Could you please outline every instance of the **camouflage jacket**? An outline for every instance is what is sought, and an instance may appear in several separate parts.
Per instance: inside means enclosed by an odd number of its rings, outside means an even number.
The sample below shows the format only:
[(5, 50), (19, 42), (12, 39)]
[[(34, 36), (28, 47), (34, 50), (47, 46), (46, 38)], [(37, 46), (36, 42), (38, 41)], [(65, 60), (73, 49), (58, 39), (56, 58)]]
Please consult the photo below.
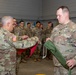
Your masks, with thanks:
[(48, 26), (45, 30), (45, 34), (46, 38), (50, 37), (52, 30), (52, 28), (48, 28)]
[(34, 36), (33, 35), (32, 29), (27, 27), (26, 30), (26, 35), (28, 35), (30, 37)]
[(38, 38), (36, 37), (28, 38), (27, 40), (17, 41), (18, 40), (14, 41), (12, 40), (14, 39), (12, 39), (15, 35), (6, 30), (2, 28), (0, 30), (0, 72), (5, 71), (6, 72), (16, 70), (16, 48), (27, 48), (32, 46), (36, 44), (38, 40)]
[[(66, 60), (71, 59), (76, 57), (76, 24), (74, 22), (70, 21), (70, 22), (64, 25), (60, 24), (53, 29), (52, 33), (50, 39), (51, 37), (51, 39), (59, 50), (62, 54)], [(59, 62), (57, 61), (55, 57), (54, 58), (54, 65), (56, 66), (60, 66)]]
[(41, 37), (42, 33), (42, 29), (36, 27), (32, 29), (33, 33), (33, 36), (37, 36), (41, 41), (42, 39), (42, 35)]
[(14, 34), (18, 36), (22, 36), (26, 34), (26, 32), (25, 27), (17, 26), (19, 27), (15, 27), (14, 30)]

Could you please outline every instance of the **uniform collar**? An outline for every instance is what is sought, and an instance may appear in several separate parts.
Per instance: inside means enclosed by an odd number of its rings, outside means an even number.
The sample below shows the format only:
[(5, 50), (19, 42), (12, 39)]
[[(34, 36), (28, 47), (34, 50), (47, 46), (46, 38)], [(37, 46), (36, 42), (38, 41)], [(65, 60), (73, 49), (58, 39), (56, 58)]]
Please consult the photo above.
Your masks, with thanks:
[(3, 28), (1, 28), (1, 31), (10, 33), (11, 32)]

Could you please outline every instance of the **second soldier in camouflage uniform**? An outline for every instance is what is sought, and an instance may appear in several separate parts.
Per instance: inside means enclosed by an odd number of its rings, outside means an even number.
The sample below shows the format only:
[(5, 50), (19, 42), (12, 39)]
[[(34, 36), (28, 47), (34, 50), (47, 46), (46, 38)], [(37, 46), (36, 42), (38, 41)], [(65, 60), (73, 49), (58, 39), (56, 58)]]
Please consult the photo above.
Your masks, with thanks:
[[(45, 30), (45, 37), (48, 38), (52, 35), (51, 34), (53, 27), (53, 23), (52, 22), (48, 22), (48, 25)], [(45, 58), (50, 59), (52, 59), (52, 55), (50, 51), (48, 49), (47, 51), (47, 57)]]
[[(62, 6), (58, 8), (57, 11), (57, 18), (60, 24), (54, 28), (51, 35), (50, 40), (52, 40), (55, 45), (57, 48), (62, 54), (65, 58), (66, 60), (66, 62), (69, 67), (70, 69), (71, 67), (72, 71), (71, 69), (72, 73), (71, 75), (76, 75), (76, 67), (74, 67), (76, 64), (76, 24), (69, 19), (69, 11), (67, 7), (66, 6)], [(54, 75), (68, 75), (68, 70), (67, 70), (61, 66), (61, 65), (54, 56), (53, 58), (54, 64)]]
[[(26, 30), (26, 35), (29, 37), (33, 37), (33, 33), (31, 27), (31, 22), (30, 24), (28, 21), (27, 26), (25, 30)], [(30, 49), (29, 47), (26, 51), (26, 58), (29, 57), (30, 53)]]
[[(38, 37), (41, 42), (42, 40), (41, 34), (42, 36), (41, 32), (42, 34), (42, 29), (40, 27), (40, 21), (37, 21), (36, 23), (36, 27), (32, 29), (33, 33), (33, 36), (37, 36)], [(36, 51), (35, 51), (34, 55), (36, 59), (33, 61), (38, 61), (36, 60), (40, 61), (40, 54), (41, 48), (41, 44), (39, 44)]]
[(28, 48), (36, 44), (38, 40), (38, 38), (36, 37), (29, 38), (26, 40), (18, 41), (16, 36), (14, 34), (10, 33), (13, 29), (14, 28), (14, 24), (13, 19), (11, 16), (4, 16), (2, 19), (2, 25), (3, 25), (1, 29), (0, 30), (0, 36), (1, 34), (0, 39), (0, 75), (16, 75), (16, 47), (17, 49), (20, 48)]
[[(14, 33), (15, 35), (20, 37), (25, 36), (26, 32), (24, 24), (24, 22), (25, 21), (21, 20), (20, 19), (19, 26), (16, 26), (14, 29)], [(17, 56), (22, 59), (21, 60), (22, 62), (26, 62), (25, 55), (26, 57), (26, 51), (24, 51), (21, 55)], [(19, 40), (20, 40), (20, 39), (19, 38)]]

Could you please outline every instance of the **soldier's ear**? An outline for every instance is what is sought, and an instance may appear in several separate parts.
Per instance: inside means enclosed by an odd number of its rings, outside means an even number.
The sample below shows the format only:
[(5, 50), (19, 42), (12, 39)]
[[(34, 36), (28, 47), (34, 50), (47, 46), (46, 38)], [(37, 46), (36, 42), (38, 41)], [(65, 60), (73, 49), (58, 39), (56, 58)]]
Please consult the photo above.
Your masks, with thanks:
[(7, 25), (9, 28), (10, 23), (8, 21)]

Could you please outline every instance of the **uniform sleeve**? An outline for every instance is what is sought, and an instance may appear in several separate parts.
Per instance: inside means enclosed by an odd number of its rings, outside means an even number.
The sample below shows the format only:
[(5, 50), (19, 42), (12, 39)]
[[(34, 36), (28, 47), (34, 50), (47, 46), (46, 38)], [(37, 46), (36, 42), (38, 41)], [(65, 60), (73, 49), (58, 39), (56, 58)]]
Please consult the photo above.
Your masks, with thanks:
[(71, 45), (76, 47), (76, 25), (72, 25), (71, 29), (70, 27), (72, 33), (70, 41), (70, 42), (73, 44)]
[(76, 65), (76, 56), (74, 56), (75, 63)]
[(13, 42), (14, 46), (18, 49), (22, 48), (22, 49), (31, 47), (35, 45), (38, 41), (39, 40), (38, 37), (34, 36), (36, 37), (32, 37), (25, 40)]
[(54, 41), (55, 34), (59, 31), (58, 26), (60, 25), (58, 25), (54, 28), (53, 29), (51, 32), (51, 37), (50, 35), (51, 41)]

